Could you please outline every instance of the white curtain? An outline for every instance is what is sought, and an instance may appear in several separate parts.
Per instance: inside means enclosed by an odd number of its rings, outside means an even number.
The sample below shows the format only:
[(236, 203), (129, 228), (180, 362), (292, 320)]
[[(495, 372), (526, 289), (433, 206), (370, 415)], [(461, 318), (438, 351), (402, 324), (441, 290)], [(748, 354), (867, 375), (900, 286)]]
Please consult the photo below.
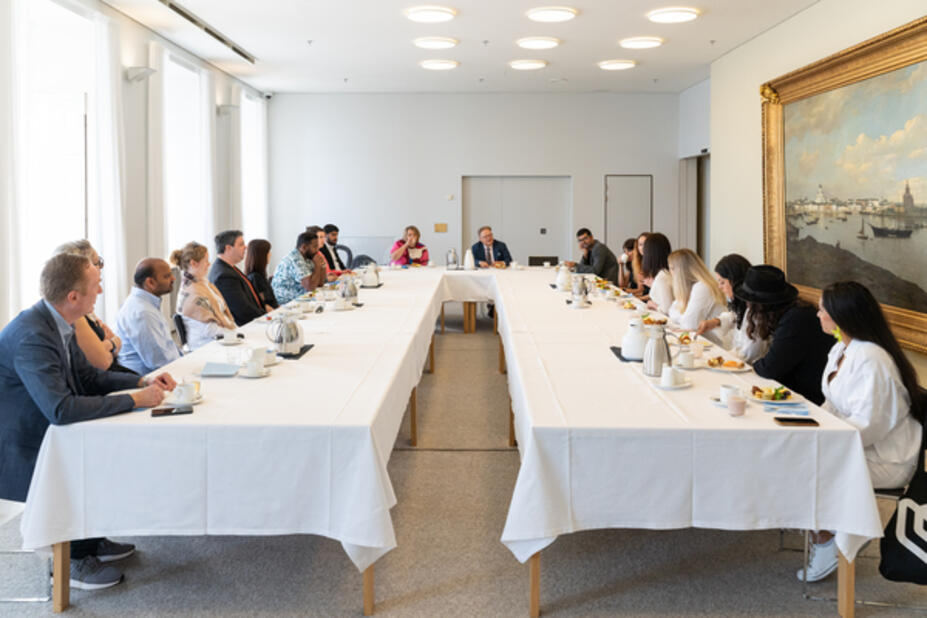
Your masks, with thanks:
[(165, 247), (164, 216), (165, 208), (164, 189), (164, 68), (166, 57), (166, 49), (159, 43), (154, 41), (149, 44), (149, 67), (155, 71), (148, 80), (148, 171), (147, 175), (148, 185), (148, 253), (160, 254)]
[(0, 327), (6, 324), (22, 306), (17, 275), (19, 271), (18, 251), (16, 245), (14, 205), (18, 203), (19, 186), (16, 164), (19, 159), (16, 154), (20, 144), (15, 118), (18, 114), (18, 103), (13, 92), (18, 92), (19, 72), (17, 68), (20, 58), (17, 52), (19, 48), (19, 38), (23, 32), (20, 22), (21, 18), (21, 7), (20, 0), (0, 3), (0, 84), (9, 84), (7, 88), (0, 88)]

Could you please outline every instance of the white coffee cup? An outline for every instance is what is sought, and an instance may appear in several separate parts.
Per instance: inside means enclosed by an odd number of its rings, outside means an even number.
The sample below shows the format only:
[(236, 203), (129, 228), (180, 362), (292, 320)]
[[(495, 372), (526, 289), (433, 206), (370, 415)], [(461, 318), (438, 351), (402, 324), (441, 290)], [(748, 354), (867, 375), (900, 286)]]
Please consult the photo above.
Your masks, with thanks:
[(627, 254), (622, 252), (622, 253), (619, 258), (619, 261), (624, 264), (625, 262), (626, 264), (628, 260), (628, 256)]
[(732, 395), (728, 398), (727, 405), (729, 415), (734, 417), (741, 416), (745, 413), (746, 399), (738, 395)]
[(664, 364), (662, 369), (661, 376), (661, 386), (667, 387), (671, 387), (677, 385), (677, 380), (676, 371), (668, 364)]
[(510, 267), (513, 269), (517, 269), (518, 267), (518, 262), (514, 260), (513, 259), (510, 263)]
[(726, 384), (721, 384), (719, 396), (720, 400), (723, 405), (727, 405), (729, 400), (732, 396), (739, 397), (741, 392), (739, 387), (734, 385)]
[(550, 268), (551, 264), (549, 261), (544, 261), (543, 263), (543, 267), (546, 268)]
[(688, 369), (692, 369), (694, 366), (694, 355), (692, 351), (689, 347), (682, 347), (677, 356), (677, 361), (679, 366)]
[(174, 389), (174, 398), (177, 403), (186, 404), (193, 402), (196, 398), (199, 388), (199, 382), (181, 382), (176, 385)]
[(691, 349), (694, 359), (698, 359), (702, 358), (704, 347), (701, 343), (697, 343), (691, 347)]
[(254, 362), (263, 366), (266, 361), (267, 351), (266, 347), (262, 346), (251, 348), (250, 353), (249, 362)]
[(237, 341), (237, 332), (233, 330), (226, 330), (222, 332), (222, 340), (226, 342), (232, 342)]
[(264, 370), (264, 364), (263, 359), (259, 362), (252, 359), (247, 362), (244, 366), (243, 371), (244, 375), (251, 377), (257, 377), (263, 374)]

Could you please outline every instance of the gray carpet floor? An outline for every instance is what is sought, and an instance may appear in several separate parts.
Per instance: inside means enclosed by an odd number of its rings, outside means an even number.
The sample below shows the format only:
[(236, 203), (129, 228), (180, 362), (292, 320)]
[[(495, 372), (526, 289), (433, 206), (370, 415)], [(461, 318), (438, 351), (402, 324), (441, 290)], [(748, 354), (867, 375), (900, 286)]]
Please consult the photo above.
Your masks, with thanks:
[[(392, 514), (399, 546), (376, 564), (377, 616), (523, 616), (527, 614), (527, 571), (499, 541), (519, 464), (517, 451), (507, 448), (507, 377), (497, 372), (498, 339), (492, 334), (492, 321), (481, 317), (476, 334), (462, 334), (459, 305), (447, 304), (447, 333), (436, 336), (436, 373), (425, 375), (419, 388), (419, 447), (408, 447), (408, 419), (401, 430), (388, 468), (399, 500)], [(550, 616), (660, 616), (664, 615), (775, 616), (834, 615), (836, 603), (805, 600), (794, 574), (801, 562), (801, 552), (779, 549), (779, 532), (601, 530), (563, 536), (542, 553), (542, 614)], [(71, 616), (360, 616), (362, 607), (361, 578), (336, 541), (310, 536), (277, 537), (149, 537), (129, 539), (140, 546), (137, 554), (122, 563), (127, 581), (109, 590), (93, 592), (73, 591)], [(857, 563), (857, 591), (860, 598), (927, 605), (927, 593), (914, 586), (893, 584), (878, 577), (878, 546), (873, 543)], [(43, 562), (33, 556), (0, 555), (0, 596), (43, 593)], [(27, 605), (0, 604), (0, 616), (51, 615), (51, 604)], [(0, 548), (19, 547), (18, 519), (0, 528)], [(906, 616), (912, 611), (860, 606), (858, 616)], [(810, 588), (814, 595), (835, 596), (836, 586), (834, 577)], [(802, 538), (795, 532), (786, 534), (786, 546), (799, 549)]]

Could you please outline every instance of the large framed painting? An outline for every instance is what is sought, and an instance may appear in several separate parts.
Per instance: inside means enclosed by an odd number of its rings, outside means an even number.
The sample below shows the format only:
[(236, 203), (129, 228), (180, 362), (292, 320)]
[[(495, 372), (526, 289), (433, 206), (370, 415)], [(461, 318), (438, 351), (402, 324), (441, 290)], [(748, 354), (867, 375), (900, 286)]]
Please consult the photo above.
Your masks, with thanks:
[(766, 262), (782, 267), (806, 299), (816, 302), (822, 288), (837, 280), (856, 280), (866, 285), (879, 300), (899, 340), (907, 347), (927, 353), (927, 16), (762, 85), (764, 204), (764, 249)]

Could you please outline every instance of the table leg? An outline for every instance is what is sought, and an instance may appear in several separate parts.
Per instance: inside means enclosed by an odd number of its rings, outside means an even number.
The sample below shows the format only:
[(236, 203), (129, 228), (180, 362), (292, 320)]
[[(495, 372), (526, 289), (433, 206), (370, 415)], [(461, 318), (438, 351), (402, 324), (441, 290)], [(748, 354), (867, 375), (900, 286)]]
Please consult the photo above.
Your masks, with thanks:
[(70, 541), (59, 543), (53, 545), (53, 613), (59, 613), (67, 609), (69, 605), (70, 587)]
[(494, 310), (493, 314), (494, 324), (494, 333), (498, 335), (498, 312)]
[(428, 373), (433, 374), (434, 372), (434, 335), (433, 335), (430, 346), (429, 351), (429, 369)]
[(498, 352), (499, 360), (499, 371), (502, 375), (506, 373), (505, 361), (505, 357), (504, 350), (502, 342), (500, 337), (499, 342), (499, 354)]
[(413, 387), (410, 397), (410, 446), (417, 446), (417, 387)]
[(529, 560), (529, 611), (531, 618), (537, 618), (540, 613), (540, 552), (533, 555)]
[(846, 559), (843, 554), (838, 552), (838, 614), (843, 618), (853, 618), (855, 613), (855, 562), (851, 562)]
[(442, 303), (441, 308), (440, 320), (441, 324), (441, 333), (444, 334), (445, 332), (445, 310), (444, 303)]
[(476, 302), (468, 301), (464, 303), (464, 311), (465, 333), (471, 333), (475, 332), (476, 324)]
[(516, 444), (514, 426), (514, 415), (510, 400), (509, 409), (509, 434), (508, 443), (509, 447), (514, 447)]
[(363, 573), (363, 603), (364, 607), (363, 614), (366, 616), (370, 616), (374, 614), (375, 597), (374, 578), (374, 565), (370, 565)]

